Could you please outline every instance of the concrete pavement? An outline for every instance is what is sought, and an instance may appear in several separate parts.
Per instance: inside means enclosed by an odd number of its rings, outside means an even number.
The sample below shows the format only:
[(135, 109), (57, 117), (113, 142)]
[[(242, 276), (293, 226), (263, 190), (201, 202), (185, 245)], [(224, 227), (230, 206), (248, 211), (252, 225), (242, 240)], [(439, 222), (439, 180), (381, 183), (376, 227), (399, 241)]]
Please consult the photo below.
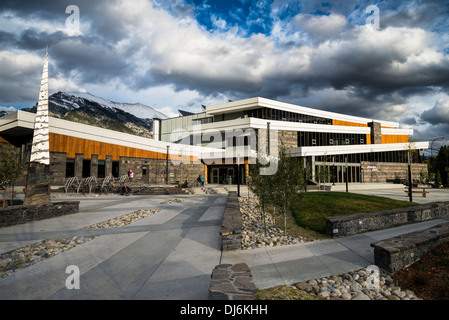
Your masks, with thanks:
[[(189, 196), (177, 195), (183, 202), (177, 204), (161, 205), (160, 203), (175, 196), (137, 196), (88, 199), (81, 199), (80, 213), (0, 229), (1, 252), (46, 238), (58, 238), (77, 235), (97, 235), (98, 237), (74, 248), (21, 270), (0, 280), (0, 299), (151, 299), (170, 300), (187, 299), (202, 300), (207, 299), (211, 271), (219, 262), (221, 253), (219, 231), (226, 201), (226, 195)], [(86, 226), (141, 209), (158, 209), (163, 209), (156, 214), (145, 218), (125, 227), (106, 229), (80, 229)], [(67, 289), (65, 283), (70, 274), (65, 274), (66, 266), (76, 265), (80, 271), (80, 289)]]
[[(247, 263), (251, 269), (256, 286), (260, 289), (303, 281), (364, 268), (374, 263), (373, 249), (369, 246), (373, 242), (401, 234), (423, 229), (449, 220), (436, 220), (348, 237), (276, 247), (224, 252), (220, 250), (221, 240), (219, 232), (226, 201), (226, 194), (204, 195), (191, 195), (110, 197), (104, 198), (80, 198), (80, 213), (0, 229), (0, 253), (43, 239), (67, 237), (77, 235), (97, 235), (98, 237), (54, 257), (47, 259), (0, 280), (0, 299), (141, 299), (164, 300), (206, 300), (212, 269), (220, 263)], [(83, 227), (140, 209), (153, 209), (162, 208), (160, 212), (125, 227), (109, 229), (82, 229)], [(350, 185), (350, 191), (408, 199), (402, 188), (356, 189)], [(68, 276), (65, 272), (68, 265), (76, 265), (80, 271), (80, 289), (67, 289), (65, 283)], [(432, 190), (427, 198), (415, 197), (422, 201), (440, 201), (449, 199), (449, 190)], [(183, 199), (181, 203), (164, 205), (160, 202), (177, 197)]]

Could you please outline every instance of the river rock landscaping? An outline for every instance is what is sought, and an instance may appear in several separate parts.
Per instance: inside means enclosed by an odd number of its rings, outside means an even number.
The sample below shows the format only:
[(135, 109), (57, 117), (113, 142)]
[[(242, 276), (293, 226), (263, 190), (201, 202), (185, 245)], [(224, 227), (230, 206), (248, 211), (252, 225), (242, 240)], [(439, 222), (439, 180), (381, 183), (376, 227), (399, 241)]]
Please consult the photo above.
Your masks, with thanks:
[(321, 278), (295, 284), (295, 287), (308, 293), (314, 294), (323, 299), (330, 300), (422, 300), (409, 290), (402, 290), (393, 280), (391, 276), (380, 272), (377, 277), (378, 281), (377, 285), (373, 284), (369, 285), (369, 275), (364, 268), (356, 271), (337, 276), (333, 276)]
[(240, 208), (242, 215), (243, 228), (242, 233), (242, 249), (250, 249), (259, 248), (267, 246), (269, 247), (303, 242), (303, 237), (295, 237), (289, 234), (285, 235), (284, 232), (277, 227), (273, 218), (270, 214), (266, 213), (264, 218), (262, 211), (259, 208), (259, 203), (257, 198), (253, 197), (247, 198), (243, 197), (239, 198)]
[[(258, 291), (258, 299), (290, 299), (291, 296), (306, 300), (312, 299), (333, 300), (421, 300), (412, 290), (402, 290), (393, 279), (392, 276), (381, 271), (377, 274), (378, 285), (369, 285), (369, 275), (364, 268), (355, 271), (336, 276), (330, 276), (299, 283), (292, 286), (284, 286), (262, 290)], [(276, 226), (275, 220), (270, 213), (266, 213), (264, 218), (256, 197), (248, 198), (241, 197), (239, 199), (243, 222), (242, 241), (242, 249), (247, 250), (257, 248), (292, 244), (311, 241), (318, 241), (323, 238), (313, 238), (295, 237), (284, 233), (280, 228)], [(295, 289), (305, 292), (307, 295), (295, 295), (291, 293)], [(286, 295), (282, 295), (284, 291)]]
[(78, 245), (86, 242), (95, 238), (94, 236), (89, 237), (76, 237), (60, 239), (49, 239), (37, 242), (24, 247), (0, 254), (0, 277), (5, 277), (17, 271), (28, 267), (36, 263), (71, 249)]
[(106, 228), (115, 228), (124, 226), (135, 222), (141, 219), (154, 214), (160, 211), (162, 209), (153, 209), (145, 210), (141, 209), (143, 210), (138, 210), (125, 215), (114, 218), (86, 227), (87, 228), (99, 229)]
[[(75, 237), (70, 238), (58, 239), (49, 239), (41, 241), (7, 252), (0, 254), (0, 277), (5, 277), (17, 271), (28, 267), (36, 263), (71, 249), (80, 244), (82, 244), (95, 238), (94, 236)], [(139, 210), (105, 221), (85, 227), (84, 229), (118, 228), (130, 224), (148, 216), (152, 215), (160, 211), (162, 209), (150, 209), (148, 210)]]
[(167, 200), (163, 202), (160, 203), (163, 204), (174, 204), (183, 202), (183, 200), (176, 198), (174, 199)]

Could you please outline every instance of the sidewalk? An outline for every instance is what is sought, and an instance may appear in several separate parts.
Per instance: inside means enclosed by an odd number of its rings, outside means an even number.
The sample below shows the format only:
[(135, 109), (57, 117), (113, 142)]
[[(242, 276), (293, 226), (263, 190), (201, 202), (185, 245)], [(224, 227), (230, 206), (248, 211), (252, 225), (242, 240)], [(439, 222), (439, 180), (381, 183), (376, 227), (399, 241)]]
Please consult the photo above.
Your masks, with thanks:
[[(207, 300), (211, 272), (217, 264), (231, 264), (244, 262), (249, 265), (257, 288), (262, 289), (280, 285), (287, 285), (331, 275), (336, 275), (366, 267), (375, 263), (371, 243), (394, 236), (427, 228), (445, 222), (449, 219), (436, 220), (342, 238), (268, 248), (221, 252), (221, 238), (219, 234), (222, 216), (225, 209), (227, 194), (153, 196), (120, 196), (73, 199), (80, 200), (80, 213), (0, 229), (0, 253), (8, 251), (42, 239), (71, 237), (77, 235), (97, 235), (98, 237), (63, 253), (28, 267), (0, 280), (0, 299), (37, 299), (106, 299)], [(158, 209), (162, 209), (159, 213), (140, 220), (128, 226), (109, 229), (81, 229), (87, 226), (141, 209)], [(76, 265), (80, 271), (80, 289), (67, 289), (65, 283), (68, 276), (65, 272), (68, 265)], [(399, 188), (356, 190), (350, 187), (350, 192), (366, 192), (370, 194), (407, 198)], [(449, 190), (432, 190), (427, 198), (416, 198), (423, 201), (449, 200)], [(175, 198), (183, 199), (181, 203), (162, 205), (162, 201)], [(67, 200), (58, 197), (52, 201)]]
[(263, 289), (281, 285), (287, 285), (333, 275), (337, 275), (357, 270), (374, 264), (374, 251), (370, 244), (380, 240), (415, 231), (425, 229), (444, 222), (449, 222), (449, 218), (430, 221), (378, 231), (336, 239), (328, 239), (319, 241), (274, 247), (268, 247), (248, 250), (228, 251), (222, 253), (221, 264), (246, 262), (251, 270), (254, 282), (258, 289)]
[[(170, 300), (187, 299), (202, 300), (207, 299), (211, 271), (219, 262), (221, 251), (219, 231), (226, 201), (226, 195), (203, 195), (193, 196), (175, 195), (184, 202), (173, 204), (161, 205), (162, 201), (175, 198), (174, 196), (137, 196), (87, 199), (78, 198), (81, 202), (79, 213), (0, 229), (0, 252), (4, 252), (40, 239), (64, 237), (78, 235), (98, 235), (98, 237), (67, 251), (0, 279), (0, 299), (37, 299), (147, 299)], [(145, 218), (125, 227), (106, 229), (80, 229), (86, 226), (141, 209), (158, 209), (162, 209), (159, 213)], [(68, 276), (65, 271), (68, 265), (76, 265), (80, 271), (80, 289), (67, 289), (65, 283)]]

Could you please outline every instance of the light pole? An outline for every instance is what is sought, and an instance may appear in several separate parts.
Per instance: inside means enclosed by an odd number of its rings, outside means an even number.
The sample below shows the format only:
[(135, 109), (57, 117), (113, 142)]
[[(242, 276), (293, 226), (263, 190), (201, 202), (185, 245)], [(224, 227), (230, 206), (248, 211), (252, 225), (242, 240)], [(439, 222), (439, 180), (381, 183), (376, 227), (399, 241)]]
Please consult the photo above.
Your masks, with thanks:
[(332, 185), (335, 186), (335, 157), (332, 157)]
[(168, 186), (169, 176), (169, 150), (170, 146), (167, 145), (166, 163), (166, 183)]
[(433, 158), (433, 144), (436, 140), (440, 139), (444, 139), (446, 137), (438, 137), (434, 139), (433, 138), (431, 145), (431, 158)]
[(240, 197), (240, 154), (238, 154), (237, 157), (237, 189), (238, 197)]
[(411, 158), (410, 149), (408, 152), (408, 171), (409, 189), (409, 201), (412, 202), (412, 182), (411, 165)]

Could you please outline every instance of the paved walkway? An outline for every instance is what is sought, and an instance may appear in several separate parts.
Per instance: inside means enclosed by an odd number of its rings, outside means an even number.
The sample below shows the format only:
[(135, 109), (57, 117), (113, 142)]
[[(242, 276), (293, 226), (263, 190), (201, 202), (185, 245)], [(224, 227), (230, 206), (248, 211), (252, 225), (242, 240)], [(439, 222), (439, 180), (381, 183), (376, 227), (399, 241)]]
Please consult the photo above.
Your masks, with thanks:
[[(278, 247), (220, 252), (221, 239), (219, 232), (226, 201), (226, 194), (210, 195), (138, 196), (85, 199), (80, 197), (80, 213), (0, 229), (0, 253), (46, 238), (60, 238), (78, 235), (101, 235), (94, 239), (56, 256), (38, 263), (0, 280), (0, 299), (109, 299), (206, 300), (212, 269), (220, 263), (246, 263), (250, 266), (255, 284), (260, 289), (303, 281), (363, 268), (374, 263), (373, 250), (369, 245), (373, 242), (401, 234), (423, 229), (449, 220), (437, 220), (337, 239), (332, 239)], [(122, 228), (91, 230), (80, 228), (140, 209), (151, 209), (162, 208), (159, 213)], [(80, 270), (80, 289), (66, 289), (65, 282), (68, 276), (64, 271), (68, 265), (77, 265)], [(449, 190), (436, 190), (420, 201), (438, 201), (449, 199)], [(369, 192), (400, 197), (403, 190), (376, 189)], [(161, 205), (162, 201), (175, 198), (183, 198), (183, 203)], [(359, 192), (368, 192), (359, 188)]]
[[(211, 271), (219, 263), (221, 252), (219, 232), (226, 201), (226, 195), (185, 196), (181, 195), (175, 197), (185, 200), (181, 203), (164, 205), (160, 203), (175, 196), (139, 196), (89, 199), (81, 199), (80, 212), (76, 214), (0, 229), (0, 253), (41, 239), (50, 238), (58, 238), (77, 235), (102, 235), (94, 239), (22, 270), (0, 280), (0, 299), (151, 299), (168, 300), (187, 299), (202, 300), (207, 299)], [(163, 209), (158, 213), (121, 228), (80, 230), (83, 227), (140, 209), (156, 209)], [(77, 265), (80, 271), (80, 289), (66, 289), (65, 282), (68, 276), (65, 272), (68, 265)]]

